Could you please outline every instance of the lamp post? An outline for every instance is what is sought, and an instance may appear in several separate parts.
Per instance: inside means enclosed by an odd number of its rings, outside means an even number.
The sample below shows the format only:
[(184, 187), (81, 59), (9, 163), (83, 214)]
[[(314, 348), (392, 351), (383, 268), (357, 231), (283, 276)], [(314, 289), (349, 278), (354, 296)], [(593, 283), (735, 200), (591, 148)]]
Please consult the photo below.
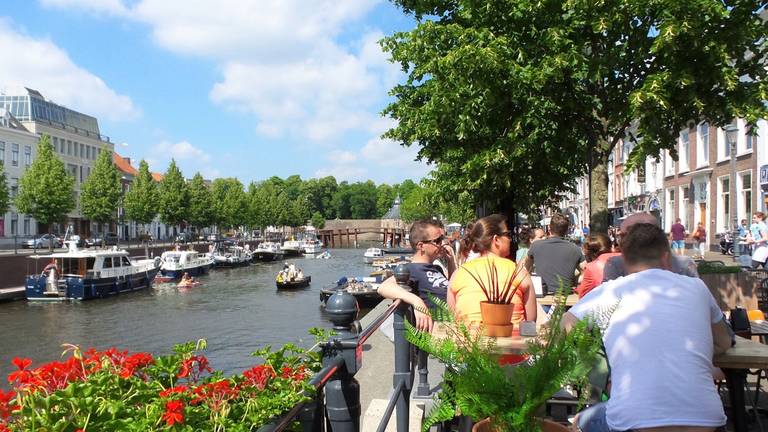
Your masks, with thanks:
[(730, 189), (734, 192), (731, 193), (731, 213), (733, 220), (731, 229), (733, 242), (733, 250), (734, 260), (738, 261), (740, 253), (739, 240), (739, 231), (737, 197), (736, 152), (738, 128), (732, 123), (725, 127), (726, 140), (729, 146), (730, 155), (731, 179)]

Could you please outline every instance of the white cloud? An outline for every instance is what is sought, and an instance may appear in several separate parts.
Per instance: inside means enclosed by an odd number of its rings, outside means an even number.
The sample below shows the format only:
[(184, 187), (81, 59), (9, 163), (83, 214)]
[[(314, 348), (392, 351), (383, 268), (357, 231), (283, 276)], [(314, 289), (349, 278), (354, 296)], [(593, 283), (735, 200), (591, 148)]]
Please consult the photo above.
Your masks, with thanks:
[(146, 159), (149, 165), (151, 170), (162, 173), (166, 171), (171, 159), (175, 160), (177, 165), (185, 177), (190, 178), (197, 172), (200, 172), (205, 178), (210, 179), (215, 178), (220, 176), (220, 171), (214, 167), (210, 165), (211, 159), (210, 154), (195, 146), (185, 139), (178, 142), (162, 141), (153, 147), (150, 152), (155, 157)]
[(162, 154), (167, 155), (168, 159), (172, 158), (178, 161), (189, 160), (198, 160), (204, 162), (208, 162), (210, 159), (210, 155), (185, 140), (179, 142), (173, 143), (167, 141), (163, 141), (156, 146), (154, 150)]
[(425, 163), (416, 161), (418, 147), (414, 145), (408, 148), (404, 148), (392, 140), (377, 138), (369, 140), (356, 154), (349, 151), (335, 150), (330, 152), (327, 157), (328, 165), (314, 172), (317, 178), (332, 175), (338, 180), (359, 181), (371, 179), (378, 183), (398, 183), (405, 179), (419, 179), (427, 175), (431, 167)]
[(34, 38), (20, 33), (13, 29), (7, 21), (0, 20), (0, 50), (3, 54), (0, 58), (0, 82), (5, 89), (9, 89), (23, 86), (33, 88), (39, 91), (47, 98), (55, 102), (98, 118), (106, 118), (117, 121), (134, 119), (141, 114), (129, 97), (118, 93), (112, 89), (99, 77), (75, 64), (66, 52), (48, 40)]

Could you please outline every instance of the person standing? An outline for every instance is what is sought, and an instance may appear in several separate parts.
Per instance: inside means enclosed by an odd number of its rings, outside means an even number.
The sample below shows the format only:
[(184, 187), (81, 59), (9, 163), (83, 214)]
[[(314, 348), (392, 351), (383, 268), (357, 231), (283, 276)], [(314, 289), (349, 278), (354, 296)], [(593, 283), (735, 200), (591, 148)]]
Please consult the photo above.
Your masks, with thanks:
[(752, 258), (752, 266), (754, 269), (761, 267), (768, 270), (768, 227), (765, 222), (765, 214), (762, 212), (755, 212), (753, 215), (753, 221), (752, 238), (748, 240), (748, 244), (752, 245), (753, 249)]
[(704, 258), (708, 243), (707, 242), (707, 233), (702, 222), (698, 222), (696, 230), (694, 233), (693, 238), (696, 242), (701, 259), (705, 259)]
[(560, 213), (556, 213), (551, 217), (550, 226), (550, 237), (543, 240), (532, 242), (524, 265), (530, 274), (534, 269), (536, 274), (542, 278), (545, 295), (556, 294), (562, 285), (566, 294), (570, 294), (573, 287), (576, 272), (581, 270), (581, 266), (584, 261), (584, 256), (580, 248), (573, 243), (563, 238), (568, 232), (570, 224), (568, 218)]
[(685, 242), (686, 230), (685, 226), (681, 223), (681, 219), (677, 218), (675, 222), (672, 226), (670, 230), (671, 240), (671, 246), (672, 252), (678, 255), (685, 255)]

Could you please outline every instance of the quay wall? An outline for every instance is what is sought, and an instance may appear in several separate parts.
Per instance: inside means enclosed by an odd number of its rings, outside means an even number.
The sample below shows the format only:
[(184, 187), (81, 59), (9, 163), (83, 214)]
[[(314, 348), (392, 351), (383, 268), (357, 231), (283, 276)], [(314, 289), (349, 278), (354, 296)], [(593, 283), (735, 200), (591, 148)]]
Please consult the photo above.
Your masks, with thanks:
[[(34, 260), (29, 258), (29, 254), (20, 254), (18, 255), (6, 255), (0, 256), (0, 289), (5, 288), (20, 287), (24, 286), (26, 275), (41, 272), (47, 263), (45, 259)], [(165, 251), (172, 250), (174, 246), (168, 245), (148, 247), (149, 256), (159, 256)], [(131, 257), (145, 256), (145, 249), (142, 247), (131, 247), (126, 249)], [(198, 244), (193, 244), (194, 249), (200, 252), (208, 252), (210, 243), (202, 243)], [(38, 250), (38, 255), (47, 255), (49, 251), (45, 250)], [(251, 249), (255, 248), (257, 242), (245, 242), (251, 245)]]
[(384, 229), (395, 230), (393, 229), (407, 230), (410, 225), (398, 219), (334, 219), (325, 221), (325, 225), (321, 232), (331, 230), (345, 232), (348, 230), (352, 233), (358, 229), (358, 243), (374, 243), (381, 244), (383, 240), (381, 230)]

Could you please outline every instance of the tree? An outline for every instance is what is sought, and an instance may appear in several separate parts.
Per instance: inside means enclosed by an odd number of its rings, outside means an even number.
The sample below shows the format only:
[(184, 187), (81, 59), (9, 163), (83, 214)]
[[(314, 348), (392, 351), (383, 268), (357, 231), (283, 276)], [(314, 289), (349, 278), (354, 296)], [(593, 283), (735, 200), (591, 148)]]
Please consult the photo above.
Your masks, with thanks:
[(383, 217), (392, 206), (393, 203), (396, 196), (396, 191), (392, 186), (385, 184), (381, 184), (377, 186), (376, 197), (376, 217)]
[(188, 185), (189, 195), (189, 223), (199, 229), (200, 228), (212, 225), (214, 222), (214, 207), (211, 193), (201, 174), (197, 172)]
[(318, 212), (316, 212), (312, 215), (311, 220), (312, 226), (316, 228), (317, 229), (323, 229), (325, 226), (325, 218)]
[(2, 163), (0, 163), (0, 214), (5, 214), (9, 210), (10, 204), (10, 197), (7, 184), (7, 180)]
[(139, 224), (145, 225), (151, 223), (157, 214), (158, 194), (158, 187), (149, 170), (147, 162), (142, 159), (139, 165), (138, 175), (134, 178), (130, 187), (124, 198), (124, 206), (127, 219), (134, 221)]
[(166, 224), (174, 226), (182, 223), (188, 219), (189, 213), (189, 192), (184, 177), (173, 159), (172, 159), (166, 172), (158, 188), (158, 203), (160, 218)]
[(376, 214), (376, 185), (370, 180), (363, 183), (356, 183), (351, 185), (349, 203), (350, 213), (351, 219), (369, 219), (378, 217)]
[(122, 198), (122, 192), (121, 177), (113, 161), (113, 153), (108, 151), (101, 151), (98, 156), (90, 175), (81, 186), (80, 208), (84, 216), (100, 224), (113, 221)]
[(342, 219), (347, 219), (351, 218), (350, 200), (351, 198), (351, 187), (346, 181), (342, 181), (338, 186), (336, 192), (333, 197), (332, 204), (336, 217)]
[(413, 31), (397, 33), (381, 41), (384, 48), (409, 76), (390, 92), (396, 99), (384, 111), (399, 122), (384, 135), (406, 145), (421, 144), (419, 156), (437, 164), (440, 174), (434, 176), (439, 185), (474, 194), (476, 203), (495, 203), (501, 210), (533, 208), (546, 203), (572, 187), (574, 177), (591, 171), (591, 210), (594, 231), (607, 230), (607, 160), (617, 142), (628, 139), (636, 143), (624, 172), (641, 165), (647, 156), (656, 156), (667, 148), (676, 157), (674, 146), (680, 130), (703, 120), (720, 127), (738, 115), (753, 125), (767, 113), (762, 101), (768, 97), (765, 62), (767, 28), (759, 16), (763, 2), (747, 0), (735, 3), (716, 1), (611, 0), (599, 3), (588, 1), (512, 1), (476, 2), (449, 0), (394, 0), (405, 12), (414, 14), (418, 22)]
[(62, 221), (71, 210), (75, 209), (74, 186), (75, 179), (67, 172), (63, 163), (54, 154), (49, 135), (42, 135), (38, 143), (37, 157), (23, 175), (19, 182), (19, 191), (14, 200), (14, 204), (19, 212), (30, 215), (40, 223), (49, 225), (49, 232), (52, 232), (50, 224)]
[(215, 212), (214, 219), (219, 226), (223, 228), (233, 228), (247, 223), (249, 209), (248, 200), (241, 182), (235, 178), (218, 178), (213, 181), (211, 185), (211, 193)]

